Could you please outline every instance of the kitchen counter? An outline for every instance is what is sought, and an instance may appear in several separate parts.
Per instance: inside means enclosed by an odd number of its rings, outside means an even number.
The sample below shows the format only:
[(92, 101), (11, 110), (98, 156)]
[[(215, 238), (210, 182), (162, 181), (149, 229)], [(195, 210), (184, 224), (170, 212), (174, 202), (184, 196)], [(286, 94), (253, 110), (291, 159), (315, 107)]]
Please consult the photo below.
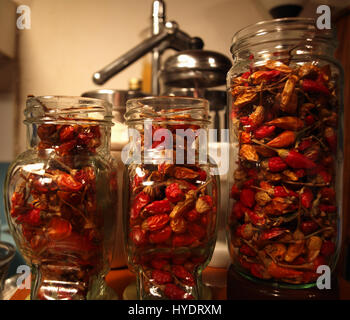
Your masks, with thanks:
[[(210, 287), (212, 296), (212, 300), (226, 300), (226, 276), (227, 272), (226, 269), (221, 268), (217, 268), (207, 267), (203, 273), (203, 282), (206, 286)], [(122, 299), (125, 288), (131, 283), (135, 280), (135, 276), (126, 268), (122, 269), (114, 270), (110, 271), (106, 278), (107, 283), (118, 295), (120, 299)], [(339, 276), (340, 300), (350, 300), (350, 282), (347, 281), (340, 277)], [(25, 300), (29, 294), (29, 290), (25, 289), (21, 290), (17, 290), (15, 294), (12, 296), (11, 300)]]

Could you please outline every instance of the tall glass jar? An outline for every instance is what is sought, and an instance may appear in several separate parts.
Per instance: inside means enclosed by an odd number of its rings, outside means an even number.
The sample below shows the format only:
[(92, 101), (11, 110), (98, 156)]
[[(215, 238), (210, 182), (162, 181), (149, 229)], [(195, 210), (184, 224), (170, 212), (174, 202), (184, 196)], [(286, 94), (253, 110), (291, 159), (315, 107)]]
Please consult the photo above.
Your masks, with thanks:
[(202, 297), (201, 273), (211, 258), (216, 239), (217, 213), (219, 197), (219, 183), (214, 171), (215, 167), (208, 159), (206, 141), (209, 108), (207, 100), (201, 99), (170, 97), (150, 97), (128, 100), (125, 116), (129, 130), (130, 140), (128, 157), (122, 156), (127, 163), (125, 175), (125, 198), (124, 223), (129, 267), (137, 274), (138, 299), (197, 299)]
[(334, 30), (318, 30), (313, 19), (288, 18), (261, 22), (243, 29), (235, 34), (231, 48), (234, 64), (228, 74), (227, 81), (230, 110), (231, 168), (231, 201), (228, 224), (229, 248), (235, 269), (246, 278), (287, 288), (312, 288), (324, 270), (317, 268), (322, 265), (334, 271), (341, 245), (343, 145), (343, 72), (341, 66), (333, 57), (336, 43)]
[(112, 115), (110, 104), (101, 100), (88, 98), (57, 96), (28, 97), (25, 112), (25, 122), (27, 126), (27, 150), (18, 156), (9, 168), (5, 184), (5, 203), (10, 230), (19, 249), (32, 271), (31, 299), (95, 299), (100, 298), (107, 293), (104, 281), (112, 257), (113, 233), (117, 194), (116, 170), (109, 152), (110, 146), (110, 131)]

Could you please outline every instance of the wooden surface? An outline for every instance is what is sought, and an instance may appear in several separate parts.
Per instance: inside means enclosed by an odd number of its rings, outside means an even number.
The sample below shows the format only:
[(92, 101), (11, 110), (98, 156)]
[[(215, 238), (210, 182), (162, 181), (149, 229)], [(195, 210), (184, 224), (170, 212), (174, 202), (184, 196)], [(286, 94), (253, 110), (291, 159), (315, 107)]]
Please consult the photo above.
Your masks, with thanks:
[[(210, 287), (212, 292), (212, 296), (213, 300), (226, 300), (226, 269), (216, 268), (209, 268), (209, 267), (204, 270), (203, 275), (203, 283)], [(106, 278), (107, 283), (118, 295), (121, 300), (125, 289), (129, 284), (135, 280), (135, 276), (127, 269), (122, 269), (118, 270), (114, 270), (109, 273)], [(350, 300), (350, 282), (345, 281), (342, 277), (339, 277), (340, 300)], [(10, 300), (25, 300), (29, 294), (29, 290), (24, 289), (22, 290), (18, 290)]]

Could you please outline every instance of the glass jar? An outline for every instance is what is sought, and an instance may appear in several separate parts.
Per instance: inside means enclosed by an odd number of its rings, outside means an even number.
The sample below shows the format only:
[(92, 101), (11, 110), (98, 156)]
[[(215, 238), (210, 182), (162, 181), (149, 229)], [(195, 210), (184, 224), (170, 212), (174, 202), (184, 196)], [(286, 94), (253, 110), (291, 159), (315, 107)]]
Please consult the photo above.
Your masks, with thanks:
[(137, 276), (138, 299), (198, 299), (202, 297), (201, 273), (210, 260), (216, 242), (217, 209), (219, 205), (219, 183), (215, 172), (215, 165), (208, 161), (206, 137), (207, 132), (209, 107), (207, 100), (201, 99), (170, 97), (148, 97), (128, 101), (125, 117), (129, 128), (130, 141), (127, 154), (122, 156), (126, 165), (124, 185), (125, 195), (124, 223), (129, 267)]
[(312, 288), (322, 271), (316, 272), (320, 265), (328, 266), (331, 272), (335, 269), (341, 243), (343, 143), (343, 72), (341, 66), (333, 57), (336, 43), (334, 30), (317, 30), (314, 19), (286, 18), (257, 23), (235, 33), (231, 47), (234, 63), (228, 74), (227, 81), (230, 111), (231, 169), (230, 212), (228, 216), (229, 233), (229, 248), (234, 268), (243, 276), (252, 280), (260, 280), (266, 284), (272, 283), (282, 288)]
[(18, 156), (8, 170), (5, 185), (5, 203), (10, 230), (22, 255), (31, 268), (32, 283), (31, 288), (31, 299), (97, 299), (103, 297), (108, 291), (104, 281), (112, 257), (113, 233), (117, 194), (116, 170), (109, 152), (110, 146), (110, 131), (112, 115), (110, 104), (101, 100), (88, 98), (56, 96), (28, 97), (25, 112), (27, 131), (27, 150)]

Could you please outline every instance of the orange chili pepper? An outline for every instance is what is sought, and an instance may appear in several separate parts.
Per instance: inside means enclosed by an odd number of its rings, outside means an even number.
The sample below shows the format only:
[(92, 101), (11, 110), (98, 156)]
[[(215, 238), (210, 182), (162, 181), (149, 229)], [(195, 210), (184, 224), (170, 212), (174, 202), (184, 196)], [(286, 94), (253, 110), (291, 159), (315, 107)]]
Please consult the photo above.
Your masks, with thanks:
[(296, 131), (302, 129), (304, 126), (304, 121), (296, 117), (288, 116), (285, 117), (277, 118), (273, 120), (266, 123), (266, 125), (272, 125), (282, 129)]
[(297, 278), (302, 277), (303, 273), (304, 272), (293, 270), (293, 269), (281, 267), (272, 261), (269, 265), (267, 270), (269, 274), (273, 277), (278, 279), (281, 278), (293, 279)]
[(272, 140), (267, 143), (268, 146), (272, 147), (281, 148), (286, 147), (292, 145), (295, 141), (296, 137), (296, 133), (293, 131), (286, 130)]

